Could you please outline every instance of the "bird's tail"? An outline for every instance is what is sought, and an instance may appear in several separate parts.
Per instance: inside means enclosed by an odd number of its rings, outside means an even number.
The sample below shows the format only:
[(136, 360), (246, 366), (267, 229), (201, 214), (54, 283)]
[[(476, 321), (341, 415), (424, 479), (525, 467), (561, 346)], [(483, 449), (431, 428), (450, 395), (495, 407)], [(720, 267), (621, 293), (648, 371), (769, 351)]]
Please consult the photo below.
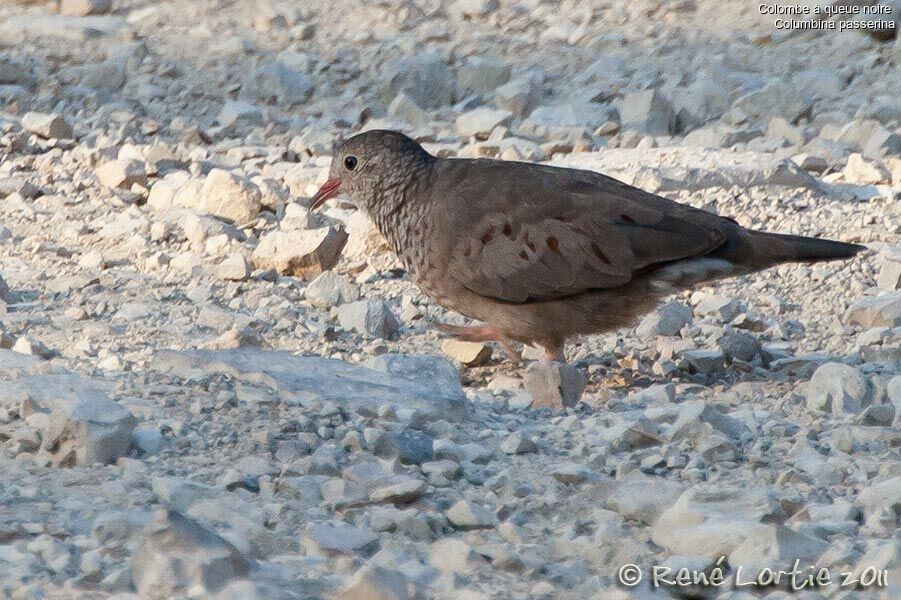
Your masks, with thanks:
[(757, 270), (788, 262), (817, 262), (850, 258), (867, 248), (862, 245), (795, 235), (774, 233), (739, 228), (731, 232), (725, 244), (714, 252), (713, 256), (727, 260), (736, 266)]
[(860, 252), (867, 249), (866, 246), (827, 239), (822, 239), (797, 235), (762, 232), (754, 232), (767, 245), (772, 244), (771, 249), (774, 258), (778, 262), (817, 262), (851, 258)]

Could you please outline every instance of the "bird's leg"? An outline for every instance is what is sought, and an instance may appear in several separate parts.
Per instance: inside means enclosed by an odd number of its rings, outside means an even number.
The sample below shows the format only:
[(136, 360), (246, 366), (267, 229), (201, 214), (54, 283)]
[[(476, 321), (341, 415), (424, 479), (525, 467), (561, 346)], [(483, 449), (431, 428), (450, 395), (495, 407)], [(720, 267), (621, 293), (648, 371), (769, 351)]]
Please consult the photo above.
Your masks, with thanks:
[(564, 364), (566, 363), (564, 352), (564, 347), (562, 344), (558, 346), (544, 346), (545, 353), (539, 361), (543, 363), (551, 363), (556, 362)]
[(459, 326), (440, 323), (436, 323), (435, 326), (438, 330), (451, 336), (463, 341), (478, 342), (484, 342), (495, 341), (499, 343), (512, 362), (519, 362), (522, 360), (521, 354), (514, 348), (510, 340), (505, 337), (496, 327), (487, 325), (477, 326)]

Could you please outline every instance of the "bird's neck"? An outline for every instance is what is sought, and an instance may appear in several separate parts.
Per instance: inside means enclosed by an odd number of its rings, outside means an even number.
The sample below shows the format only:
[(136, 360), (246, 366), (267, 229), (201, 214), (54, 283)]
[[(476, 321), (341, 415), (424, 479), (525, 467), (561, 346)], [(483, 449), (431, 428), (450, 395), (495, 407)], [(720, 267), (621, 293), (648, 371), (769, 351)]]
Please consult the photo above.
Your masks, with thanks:
[(409, 262), (409, 248), (420, 243), (419, 236), (422, 230), (421, 225), (425, 215), (426, 202), (422, 192), (426, 187), (428, 176), (428, 164), (403, 173), (403, 177), (385, 178), (376, 193), (374, 208), (370, 215), (376, 227), (385, 238), (394, 252), (405, 264), (409, 271), (413, 266)]

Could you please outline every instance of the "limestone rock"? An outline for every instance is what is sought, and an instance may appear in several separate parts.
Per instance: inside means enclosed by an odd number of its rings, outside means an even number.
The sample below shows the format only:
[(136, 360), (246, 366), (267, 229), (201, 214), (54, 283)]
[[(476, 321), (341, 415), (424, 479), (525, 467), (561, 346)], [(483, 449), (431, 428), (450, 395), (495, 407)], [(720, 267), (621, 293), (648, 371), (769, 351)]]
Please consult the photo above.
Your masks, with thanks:
[(866, 329), (879, 326), (894, 327), (901, 325), (901, 291), (896, 291), (862, 299), (856, 302), (849, 307), (844, 316), (845, 322), (861, 326)]
[(304, 290), (304, 298), (315, 306), (325, 309), (356, 301), (360, 298), (360, 288), (341, 275), (333, 271), (327, 270), (318, 275)]
[(191, 519), (171, 510), (159, 510), (145, 530), (140, 545), (131, 562), (132, 571), (137, 589), (142, 598), (161, 599), (198, 593), (207, 596), (213, 596), (232, 580), (247, 577), (250, 569), (249, 563), (233, 545)]
[(839, 363), (829, 362), (818, 367), (814, 373), (808, 385), (807, 392), (807, 409), (825, 411), (837, 414), (857, 414), (869, 403), (871, 394), (867, 381), (857, 368)]
[(61, 0), (60, 5), (60, 14), (78, 16), (82, 16), (108, 13), (112, 7), (112, 0)]
[(668, 135), (676, 132), (676, 115), (670, 102), (654, 88), (640, 92), (627, 94), (619, 104), (620, 123), (624, 129), (633, 129), (640, 132), (655, 135)]
[(283, 274), (294, 276), (303, 279), (311, 279), (334, 266), (347, 239), (347, 235), (342, 227), (323, 227), (318, 229), (285, 231), (273, 231), (263, 235), (251, 258), (252, 263), (256, 268), (267, 269), (272, 268)]
[(547, 408), (558, 410), (574, 406), (578, 403), (587, 382), (585, 373), (571, 366), (558, 363), (552, 363), (532, 362), (526, 369), (523, 376), (523, 383), (525, 390), (534, 398), (530, 407), (534, 409)]
[(489, 510), (479, 505), (467, 500), (459, 500), (445, 512), (450, 523), (455, 527), (459, 529), (468, 529), (491, 528), (496, 527), (498, 523), (497, 517)]
[(467, 366), (475, 366), (484, 364), (490, 360), (492, 352), (491, 347), (486, 344), (478, 342), (471, 342), (452, 339), (447, 339), (442, 342), (442, 352), (449, 357)]
[(337, 309), (338, 320), (342, 328), (355, 331), (360, 334), (385, 338), (391, 337), (399, 328), (399, 323), (383, 300), (379, 298), (371, 298), (340, 305)]
[(61, 116), (55, 113), (51, 114), (34, 112), (28, 112), (22, 118), (22, 125), (23, 129), (44, 138), (53, 138), (68, 139), (73, 137), (73, 132), (71, 127), (67, 121)]
[(130, 189), (134, 184), (138, 184), (142, 186), (146, 185), (147, 179), (144, 163), (136, 160), (128, 159), (118, 159), (112, 161), (106, 162), (95, 170), (95, 174), (99, 181), (105, 186), (111, 188), (119, 188)]
[(636, 329), (636, 333), (641, 337), (662, 336), (676, 336), (682, 328), (692, 323), (692, 309), (678, 301), (672, 301), (664, 304), (644, 318)]
[(308, 525), (300, 542), (313, 553), (328, 555), (341, 554), (352, 554), (369, 555), (379, 547), (379, 538), (376, 533), (368, 529), (359, 528), (338, 522), (328, 522)]
[(236, 175), (224, 169), (212, 169), (203, 182), (199, 209), (207, 213), (227, 220), (239, 225), (247, 223), (256, 217), (261, 207), (261, 195), (257, 186), (247, 179)]

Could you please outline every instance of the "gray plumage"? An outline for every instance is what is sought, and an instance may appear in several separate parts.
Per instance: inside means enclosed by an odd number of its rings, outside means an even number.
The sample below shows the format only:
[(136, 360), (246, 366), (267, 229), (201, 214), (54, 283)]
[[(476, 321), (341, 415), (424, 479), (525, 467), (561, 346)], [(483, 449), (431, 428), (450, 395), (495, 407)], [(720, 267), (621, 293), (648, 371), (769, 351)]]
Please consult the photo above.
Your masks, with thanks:
[[(343, 142), (335, 151), (328, 184), (313, 198), (314, 207), (340, 192), (368, 213), (423, 292), (442, 306), (491, 325), (499, 338), (539, 344), (557, 357), (567, 336), (602, 332), (627, 325), (656, 306), (663, 297), (684, 288), (726, 276), (744, 274), (785, 262), (849, 258), (865, 247), (853, 244), (744, 229), (733, 220), (662, 198), (598, 173), (526, 163), (480, 159), (443, 159), (432, 156), (412, 139), (394, 131), (365, 131)], [(468, 339), (488, 339), (484, 329)]]

